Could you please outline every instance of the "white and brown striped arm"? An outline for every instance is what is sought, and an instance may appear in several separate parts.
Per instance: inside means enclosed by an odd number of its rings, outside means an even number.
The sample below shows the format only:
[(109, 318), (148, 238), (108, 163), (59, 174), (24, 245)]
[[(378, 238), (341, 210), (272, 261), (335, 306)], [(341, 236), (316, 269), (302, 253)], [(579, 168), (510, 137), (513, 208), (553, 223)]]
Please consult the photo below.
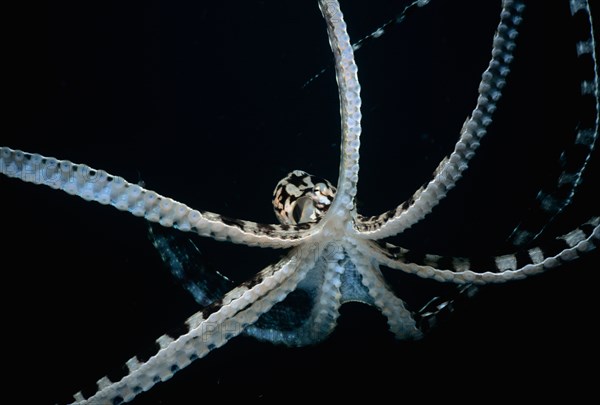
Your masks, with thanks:
[(0, 173), (27, 182), (48, 186), (80, 197), (88, 201), (94, 201), (117, 208), (166, 227), (173, 227), (182, 231), (192, 232), (215, 239), (253, 246), (284, 248), (294, 246), (308, 239), (318, 231), (319, 225), (309, 224), (295, 225), (264, 224), (238, 219), (228, 218), (212, 212), (195, 210), (186, 205), (135, 184), (130, 183), (120, 177), (111, 175), (102, 170), (93, 169), (86, 165), (24, 152), (0, 146)]
[(594, 249), (600, 245), (600, 217), (594, 217), (569, 233), (558, 237), (547, 245), (530, 248), (520, 252), (491, 257), (487, 260), (452, 257), (445, 257), (431, 254), (415, 255), (406, 249), (389, 244), (381, 246), (371, 242), (367, 244), (357, 244), (357, 248), (363, 255), (372, 257), (385, 266), (425, 278), (430, 278), (442, 282), (448, 282), (460, 284), (472, 283), (478, 284), (501, 283), (525, 278), (558, 266), (562, 263), (575, 259), (581, 255)]
[(518, 34), (517, 28), (521, 21), (524, 5), (521, 1), (505, 0), (502, 5), (499, 24), (493, 39), (492, 56), (479, 85), (477, 104), (470, 117), (466, 120), (460, 133), (460, 137), (451, 155), (440, 162), (433, 175), (433, 179), (416, 191), (411, 198), (395, 208), (378, 216), (368, 217), (358, 216), (355, 225), (355, 234), (367, 239), (379, 239), (398, 234), (423, 219), (447, 194), (462, 176), (492, 121), (492, 115), (502, 94), (502, 90), (506, 83), (505, 79), (510, 71), (509, 65), (512, 60), (515, 47), (515, 40)]
[(571, 0), (570, 9), (577, 38), (576, 44), (577, 68), (581, 76), (579, 100), (575, 100), (581, 108), (573, 138), (570, 143), (563, 151), (557, 162), (559, 168), (547, 171), (559, 173), (557, 177), (551, 179), (550, 183), (543, 186), (537, 194), (535, 205), (531, 207), (525, 218), (513, 231), (509, 240), (516, 246), (524, 246), (530, 243), (540, 236), (544, 230), (566, 207), (570, 205), (578, 188), (582, 181), (584, 173), (589, 163), (597, 141), (600, 124), (600, 88), (598, 78), (598, 65), (594, 27), (589, 2), (584, 0)]
[(252, 279), (229, 292), (223, 298), (193, 315), (185, 322), (184, 327), (171, 334), (166, 334), (156, 339), (155, 352), (143, 358), (135, 356), (126, 362), (121, 378), (115, 381), (105, 377), (98, 380), (93, 391), (89, 393), (79, 392), (74, 395), (75, 404), (118, 404), (128, 402), (141, 393), (148, 390), (157, 383), (168, 380), (178, 371), (184, 368), (193, 361), (203, 357), (213, 350), (224, 345), (227, 341), (243, 332), (245, 328), (255, 322), (260, 316), (268, 311), (277, 303), (281, 301), (293, 290), (315, 264), (315, 255), (311, 254), (303, 255), (299, 248), (291, 250), (286, 257), (274, 265), (269, 266), (260, 272)]

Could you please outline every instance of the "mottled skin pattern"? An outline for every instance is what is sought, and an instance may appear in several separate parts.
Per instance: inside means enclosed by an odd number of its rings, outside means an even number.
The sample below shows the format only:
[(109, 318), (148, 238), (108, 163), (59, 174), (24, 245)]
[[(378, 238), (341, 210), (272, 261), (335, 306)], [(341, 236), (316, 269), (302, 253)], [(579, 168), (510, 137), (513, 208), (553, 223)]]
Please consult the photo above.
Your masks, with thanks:
[[(426, 183), (406, 201), (385, 213), (367, 218), (358, 214), (355, 200), (357, 183), (360, 139), (360, 93), (352, 51), (337, 2), (321, 0), (320, 5), (328, 25), (330, 40), (334, 52), (342, 106), (342, 156), (337, 187), (304, 173), (293, 172), (275, 189), (274, 206), (281, 224), (263, 224), (194, 209), (115, 176), (80, 165), (6, 148), (0, 148), (0, 171), (10, 177), (48, 186), (140, 216), (151, 222), (223, 241), (263, 247), (290, 248), (281, 260), (265, 268), (247, 281), (213, 297), (180, 328), (158, 338), (154, 348), (144, 356), (135, 356), (126, 362), (121, 374), (102, 378), (90, 391), (85, 390), (75, 395), (76, 403), (118, 403), (130, 400), (240, 334), (245, 333), (260, 339), (293, 346), (311, 344), (325, 339), (336, 325), (339, 307), (345, 302), (358, 301), (376, 307), (386, 318), (391, 332), (399, 339), (418, 339), (429, 325), (421, 321), (446, 307), (451, 300), (434, 301), (421, 311), (410, 311), (390, 287), (380, 270), (382, 266), (438, 281), (466, 286), (503, 282), (527, 277), (561, 265), (595, 248), (599, 238), (599, 219), (595, 216), (575, 229), (540, 247), (527, 245), (522, 251), (481, 259), (448, 257), (411, 251), (380, 240), (401, 233), (425, 217), (440, 201), (462, 176), (487, 130), (509, 73), (523, 8), (521, 2), (505, 1), (498, 30), (493, 42), (492, 58), (482, 78), (476, 107), (462, 129), (454, 151), (438, 165), (431, 181)], [(597, 74), (582, 81), (582, 94), (591, 98), (596, 110), (591, 122), (584, 121), (574, 143), (578, 150), (573, 156), (558, 177), (559, 195), (549, 200), (547, 191), (539, 199), (551, 218), (568, 205), (591, 155), (597, 135)], [(154, 241), (168, 263), (176, 259), (175, 248), (159, 236)], [(578, 52), (596, 63), (592, 36), (578, 43)], [(586, 1), (571, 1), (571, 11), (574, 16), (590, 19)], [(301, 318), (301, 322), (283, 322), (286, 315)], [(295, 306), (306, 306), (304, 314), (291, 313)], [(517, 237), (516, 245), (521, 245), (526, 237)]]
[(298, 170), (292, 172), (278, 183), (273, 194), (273, 204), (276, 216), (282, 224), (292, 224), (297, 225), (302, 223), (317, 222), (325, 214), (332, 202), (335, 194), (335, 187), (328, 181)]

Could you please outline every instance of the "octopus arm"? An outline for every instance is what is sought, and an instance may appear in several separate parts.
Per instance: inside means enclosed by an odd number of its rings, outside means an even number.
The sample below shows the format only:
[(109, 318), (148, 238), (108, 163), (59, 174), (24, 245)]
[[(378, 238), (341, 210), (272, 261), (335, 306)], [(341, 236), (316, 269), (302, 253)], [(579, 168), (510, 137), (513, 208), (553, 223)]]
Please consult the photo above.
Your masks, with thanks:
[(513, 231), (509, 239), (514, 246), (524, 246), (534, 241), (541, 235), (548, 225), (554, 221), (573, 201), (575, 194), (583, 179), (584, 173), (590, 162), (597, 141), (600, 125), (600, 88), (598, 76), (597, 47), (594, 35), (594, 27), (588, 2), (579, 0), (571, 2), (571, 14), (574, 18), (572, 23), (587, 36), (576, 42), (577, 66), (582, 77), (580, 85), (579, 100), (575, 100), (581, 108), (582, 117), (578, 124), (570, 143), (562, 152), (554, 167), (548, 168), (548, 172), (554, 172), (559, 174), (541, 187), (536, 195), (536, 200), (523, 220)]
[(354, 209), (354, 200), (357, 190), (359, 163), (359, 153), (361, 129), (361, 107), (360, 86), (357, 75), (358, 69), (354, 57), (354, 53), (338, 1), (319, 0), (319, 6), (326, 22), (329, 41), (335, 60), (336, 77), (339, 91), (341, 119), (341, 155), (337, 187), (337, 192), (325, 219), (333, 217), (343, 218)]
[(558, 266), (564, 262), (573, 260), (597, 247), (600, 243), (600, 217), (593, 217), (582, 225), (568, 233), (558, 237), (546, 245), (542, 245), (513, 253), (483, 259), (452, 257), (447, 257), (429, 254), (417, 255), (406, 249), (389, 244), (379, 245), (373, 242), (356, 244), (357, 249), (364, 255), (372, 257), (381, 264), (390, 268), (399, 270), (425, 278), (430, 278), (442, 282), (449, 282), (459, 284), (481, 284), (500, 283), (528, 277)]
[(222, 298), (188, 318), (183, 327), (173, 333), (164, 335), (156, 339), (156, 352), (148, 358), (143, 359), (135, 356), (126, 362), (124, 370), (126, 374), (118, 381), (112, 381), (107, 377), (100, 378), (96, 385), (97, 391), (90, 396), (85, 397), (81, 392), (74, 395), (75, 404), (121, 403), (129, 401), (142, 392), (146, 391), (159, 382), (168, 380), (178, 371), (197, 359), (204, 357), (211, 351), (223, 345), (232, 338), (240, 334), (250, 325), (254, 323), (277, 303), (282, 301), (298, 284), (316, 263), (308, 257), (302, 257), (297, 249), (293, 249), (277, 263), (262, 270), (252, 279), (231, 290)]
[(355, 223), (354, 232), (362, 238), (371, 239), (380, 239), (401, 233), (423, 219), (448, 193), (462, 176), (492, 121), (492, 115), (506, 83), (506, 77), (510, 71), (509, 65), (513, 58), (513, 53), (516, 46), (515, 40), (518, 34), (517, 28), (521, 21), (524, 6), (520, 1), (504, 0), (501, 8), (500, 21), (493, 39), (492, 56), (479, 85), (477, 103), (471, 115), (465, 122), (453, 152), (441, 161), (433, 174), (433, 178), (417, 190), (410, 199), (381, 215), (369, 218), (357, 216)]
[(102, 170), (93, 169), (85, 165), (15, 150), (5, 147), (0, 147), (0, 173), (27, 182), (44, 185), (78, 196), (87, 201), (95, 201), (105, 205), (109, 205), (165, 227), (172, 227), (182, 231), (194, 232), (202, 236), (253, 246), (280, 248), (292, 247), (309, 238), (319, 229), (317, 224), (305, 224), (296, 226), (272, 224), (263, 224), (250, 221), (230, 218), (212, 212), (195, 210), (186, 205), (135, 184), (130, 183), (120, 177), (111, 175)]

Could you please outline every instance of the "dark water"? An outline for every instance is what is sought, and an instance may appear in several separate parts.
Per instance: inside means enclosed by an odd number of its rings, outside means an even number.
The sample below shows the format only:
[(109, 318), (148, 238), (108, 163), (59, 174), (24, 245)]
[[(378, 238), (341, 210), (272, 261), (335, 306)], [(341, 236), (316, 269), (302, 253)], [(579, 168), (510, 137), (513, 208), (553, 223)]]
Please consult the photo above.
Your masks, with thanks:
[[(14, 13), (3, 61), (12, 69), (5, 77), (3, 145), (87, 164), (133, 181), (143, 180), (147, 187), (197, 208), (261, 222), (275, 222), (269, 199), (276, 182), (292, 169), (300, 169), (336, 181), (339, 143), (339, 98), (331, 68), (303, 89), (303, 84), (332, 61), (323, 23), (315, 1), (229, 1), (184, 5), (154, 2), (60, 2)], [(212, 399), (283, 398), (282, 394), (312, 398), (317, 387), (325, 387), (332, 398), (346, 399), (360, 392), (389, 393), (400, 401), (408, 391), (427, 398), (443, 386), (450, 397), (468, 397), (468, 385), (529, 386), (531, 376), (541, 376), (544, 383), (530, 390), (541, 395), (565, 389), (585, 393), (587, 374), (580, 368), (597, 353), (595, 332), (598, 253), (579, 262), (526, 281), (484, 289), (470, 305), (420, 343), (395, 342), (388, 332), (384, 319), (376, 310), (356, 304), (344, 307), (337, 331), (323, 345), (290, 350), (239, 337), (133, 402), (137, 404), (187, 404)], [(1, 177), (4, 234), (2, 256), (5, 368), (10, 374), (3, 392), (46, 405), (60, 400), (113, 369), (198, 309), (191, 298), (173, 282), (147, 238), (144, 221), (117, 210)], [(375, 215), (406, 200), (430, 175), (440, 159), (451, 151), (463, 121), (474, 107), (480, 75), (487, 64), (500, 2), (435, 1), (357, 52), (364, 115), (358, 202), (360, 213)], [(493, 254), (508, 250), (504, 241), (521, 218), (577, 124), (581, 106), (574, 101), (580, 78), (576, 77), (567, 1), (528, 5), (513, 71), (493, 124), (461, 185), (422, 223), (395, 240), (406, 247), (452, 255)], [(209, 263), (240, 282), (279, 257), (282, 252), (195, 239)], [(407, 2), (379, 1), (342, 3), (352, 38), (361, 38), (398, 13)], [(598, 160), (596, 155), (575, 205), (556, 225), (555, 231), (568, 230), (597, 211)], [(401, 276), (397, 288), (413, 298), (439, 293), (438, 285)], [(564, 377), (579, 378), (581, 386), (562, 384)]]

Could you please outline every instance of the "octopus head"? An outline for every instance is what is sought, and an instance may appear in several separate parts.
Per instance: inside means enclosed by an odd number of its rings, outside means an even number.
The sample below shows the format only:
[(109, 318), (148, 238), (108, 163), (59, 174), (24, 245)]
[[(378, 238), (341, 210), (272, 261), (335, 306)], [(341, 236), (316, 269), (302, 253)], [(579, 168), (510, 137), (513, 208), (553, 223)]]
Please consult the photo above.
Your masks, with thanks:
[(273, 204), (276, 217), (282, 224), (293, 225), (318, 222), (324, 216), (332, 202), (335, 195), (336, 189), (329, 181), (309, 174), (300, 170), (295, 170), (290, 173), (277, 184), (273, 194)]

